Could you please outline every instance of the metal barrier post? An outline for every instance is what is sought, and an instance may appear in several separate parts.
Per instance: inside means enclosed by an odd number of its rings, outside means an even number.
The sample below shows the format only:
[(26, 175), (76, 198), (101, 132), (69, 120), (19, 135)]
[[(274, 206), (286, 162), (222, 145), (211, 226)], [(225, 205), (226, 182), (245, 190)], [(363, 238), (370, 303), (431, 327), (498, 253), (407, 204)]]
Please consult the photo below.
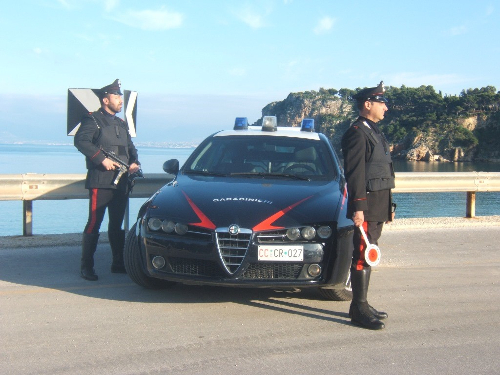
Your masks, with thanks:
[(467, 218), (471, 218), (475, 217), (475, 211), (476, 193), (474, 192), (467, 192), (466, 212), (466, 216)]
[(33, 214), (33, 201), (29, 200), (23, 200), (23, 236), (32, 236), (33, 234), (32, 218)]

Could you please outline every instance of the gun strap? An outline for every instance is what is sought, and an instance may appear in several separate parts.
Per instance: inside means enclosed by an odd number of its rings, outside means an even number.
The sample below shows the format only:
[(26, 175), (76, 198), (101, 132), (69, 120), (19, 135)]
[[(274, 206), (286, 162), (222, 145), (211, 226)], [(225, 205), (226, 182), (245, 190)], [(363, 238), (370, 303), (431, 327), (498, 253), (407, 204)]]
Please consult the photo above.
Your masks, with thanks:
[(99, 142), (102, 134), (101, 129), (101, 127), (95, 118), (92, 113), (89, 113), (90, 116), (93, 120), (97, 127), (99, 134), (96, 139), (94, 144), (99, 145)]

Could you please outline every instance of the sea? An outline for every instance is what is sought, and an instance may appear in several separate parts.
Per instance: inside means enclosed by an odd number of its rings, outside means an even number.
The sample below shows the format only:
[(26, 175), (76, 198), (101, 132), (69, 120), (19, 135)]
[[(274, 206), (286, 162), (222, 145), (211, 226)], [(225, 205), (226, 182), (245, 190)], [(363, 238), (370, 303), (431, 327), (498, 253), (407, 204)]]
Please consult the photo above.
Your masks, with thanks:
[[(27, 173), (54, 174), (86, 174), (84, 158), (72, 145), (0, 144), (0, 174), (23, 174)], [(33, 202), (33, 234), (57, 234), (82, 232), (87, 219), (88, 203), (85, 199), (50, 201), (41, 200)], [(397, 218), (449, 217), (465, 217), (466, 192), (454, 193), (398, 193), (393, 195), (397, 205)], [(476, 163), (410, 162), (396, 160), (395, 165), (396, 172), (500, 172), (500, 163)], [(162, 167), (165, 160), (178, 159), (182, 165), (195, 148), (174, 148), (143, 146), (137, 145), (143, 173), (164, 173)], [(23, 206), (21, 201), (0, 201), (0, 208), (2, 216), (0, 223), (0, 236), (13, 236), (22, 235)], [(476, 216), (500, 215), (500, 192), (478, 192), (476, 196)], [(129, 219), (133, 223), (137, 213), (145, 198), (130, 198)], [(101, 226), (102, 231), (107, 230), (107, 216)]]

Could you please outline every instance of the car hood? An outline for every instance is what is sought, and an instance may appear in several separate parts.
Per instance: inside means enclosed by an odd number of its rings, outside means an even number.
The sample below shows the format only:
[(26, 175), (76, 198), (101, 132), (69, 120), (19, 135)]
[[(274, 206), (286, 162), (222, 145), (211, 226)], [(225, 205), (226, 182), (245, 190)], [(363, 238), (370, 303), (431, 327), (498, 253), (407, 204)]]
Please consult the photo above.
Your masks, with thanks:
[(179, 175), (177, 180), (161, 188), (149, 205), (147, 216), (171, 220), (209, 229), (227, 227), (234, 224), (257, 231), (278, 229), (317, 223), (326, 223), (335, 221), (341, 206), (346, 201), (340, 190), (338, 181), (319, 181), (275, 180), (252, 178), (214, 177), (206, 177)]

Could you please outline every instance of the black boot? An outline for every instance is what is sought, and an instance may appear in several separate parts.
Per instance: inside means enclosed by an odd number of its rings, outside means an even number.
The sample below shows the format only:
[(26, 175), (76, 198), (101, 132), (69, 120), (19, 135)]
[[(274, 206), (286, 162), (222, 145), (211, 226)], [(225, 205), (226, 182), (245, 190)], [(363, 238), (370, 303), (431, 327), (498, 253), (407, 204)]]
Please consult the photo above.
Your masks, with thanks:
[(116, 231), (108, 231), (108, 236), (110, 245), (112, 252), (113, 259), (111, 267), (111, 273), (126, 273), (126, 269), (125, 269), (123, 257), (125, 238), (125, 231), (120, 229)]
[(355, 267), (351, 267), (351, 282), (353, 295), (353, 299), (350, 308), (351, 323), (366, 328), (376, 330), (385, 328), (384, 323), (374, 316), (370, 310), (370, 306), (367, 301), (367, 295), (369, 283), (369, 272), (366, 267), (359, 271)]
[[(370, 305), (368, 303), (368, 307), (371, 314), (376, 318), (380, 320), (382, 320), (388, 318), (388, 314), (386, 312), (380, 311), (377, 310)], [(371, 267), (366, 267), (365, 269), (367, 273), (368, 283), (369, 284), (370, 277), (371, 273)], [(349, 317), (352, 318), (352, 311), (353, 305), (351, 304), (349, 311)]]
[[(386, 312), (380, 311), (377, 310), (370, 305), (369, 304), (369, 309), (372, 314), (378, 319), (380, 320), (388, 318), (388, 314)], [(367, 273), (368, 283), (369, 285), (371, 273), (371, 267), (366, 267)]]
[(93, 234), (83, 233), (82, 246), (81, 269), (81, 277), (85, 279), (90, 281), (94, 281), (98, 280), (98, 276), (95, 274), (94, 267), (94, 255), (98, 242), (99, 234)]

